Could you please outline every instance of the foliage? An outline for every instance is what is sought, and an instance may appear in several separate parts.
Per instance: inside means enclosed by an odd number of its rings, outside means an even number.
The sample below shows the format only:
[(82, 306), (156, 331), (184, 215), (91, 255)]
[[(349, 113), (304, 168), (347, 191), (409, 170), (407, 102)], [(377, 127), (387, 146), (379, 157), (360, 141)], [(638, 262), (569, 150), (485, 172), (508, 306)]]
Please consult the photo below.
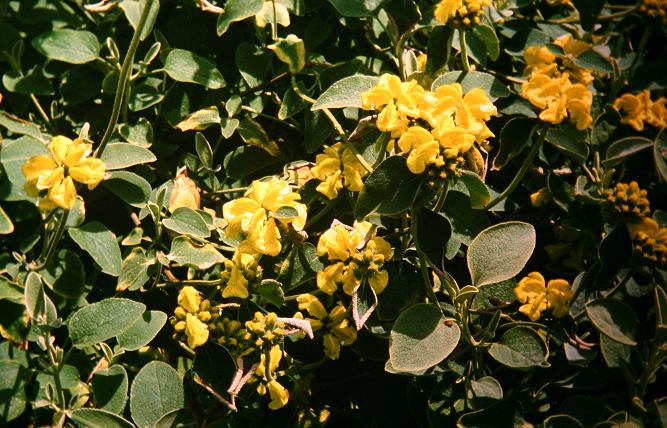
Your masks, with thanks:
[(664, 365), (667, 359), (667, 162), (665, 77), (665, 1), (548, 0), (123, 0), (0, 0), (0, 335), (0, 425), (123, 427), (516, 426), (667, 427)]

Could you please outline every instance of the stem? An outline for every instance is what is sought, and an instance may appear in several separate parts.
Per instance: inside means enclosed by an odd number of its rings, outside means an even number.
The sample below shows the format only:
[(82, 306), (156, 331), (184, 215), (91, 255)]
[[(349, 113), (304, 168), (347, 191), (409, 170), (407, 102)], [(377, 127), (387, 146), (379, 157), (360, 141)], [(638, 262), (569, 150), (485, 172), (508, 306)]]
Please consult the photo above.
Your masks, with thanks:
[(427, 259), (421, 248), (418, 238), (418, 215), (417, 211), (413, 209), (410, 216), (410, 225), (412, 232), (413, 238), (418, 255), (421, 275), (429, 298), (432, 302), (440, 311), (444, 318), (444, 313), (431, 284), (431, 280), (430, 280), (427, 267), (428, 263)]
[(66, 228), (66, 225), (69, 214), (69, 210), (63, 210), (63, 214), (59, 221), (55, 232), (51, 240), (49, 241), (48, 246), (43, 262), (36, 265), (32, 262), (30, 270), (37, 271), (47, 267), (52, 259), (58, 244)]
[(532, 164), (532, 162), (538, 153), (543, 143), (547, 133), (547, 127), (543, 127), (542, 131), (539, 136), (537, 141), (534, 144), (519, 170), (512, 181), (505, 190), (489, 203), (485, 208), (490, 209), (509, 196), (520, 183), (523, 177)]
[(114, 102), (110, 119), (105, 132), (93, 157), (99, 158), (103, 153), (107, 144), (111, 138), (118, 120), (124, 99), (125, 91), (134, 61), (134, 57), (139, 44), (144, 27), (147, 21), (148, 16), (151, 9), (153, 0), (147, 0), (132, 38), (122, 65), (116, 90)]
[(273, 21), (271, 26), (272, 34), (272, 38), (274, 41), (277, 40), (278, 36), (277, 31), (277, 24), (278, 26), (277, 20), (277, 16), (275, 0), (272, 0)]
[(326, 205), (312, 217), (309, 218), (304, 227), (305, 230), (307, 228), (318, 221), (332, 209), (337, 199), (333, 199), (328, 201)]
[(459, 28), (460, 52), (464, 71), (468, 71), (470, 70), (470, 66), (468, 58), (467, 47), (465, 39), (465, 31)]
[(54, 379), (54, 386), (56, 390), (58, 397), (60, 410), (64, 411), (66, 408), (66, 402), (64, 392), (61, 385), (59, 377), (60, 370), (61, 364), (56, 358), (57, 350), (53, 348), (50, 338), (50, 333), (48, 333), (44, 336), (47, 347), (48, 347), (47, 351), (52, 372)]
[(50, 119), (45, 111), (34, 94), (31, 94), (30, 97), (33, 103), (37, 109), (40, 115), (46, 123), (48, 127), (52, 127), (52, 124)]

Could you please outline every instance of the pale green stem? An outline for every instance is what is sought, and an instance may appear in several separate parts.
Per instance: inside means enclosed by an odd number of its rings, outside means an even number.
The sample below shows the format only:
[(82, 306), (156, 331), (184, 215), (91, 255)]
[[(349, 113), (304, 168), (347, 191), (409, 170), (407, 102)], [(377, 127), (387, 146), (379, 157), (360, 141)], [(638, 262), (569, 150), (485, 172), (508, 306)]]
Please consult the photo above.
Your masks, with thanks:
[(153, 0), (147, 0), (141, 15), (136, 29), (132, 38), (122, 65), (117, 85), (114, 102), (110, 119), (105, 132), (94, 155), (98, 159), (104, 152), (106, 146), (111, 138), (115, 129), (120, 113), (124, 103), (125, 90), (127, 85), (134, 61), (134, 57), (139, 44), (144, 27), (147, 21), (148, 16), (151, 9)]
[(467, 47), (465, 37), (465, 31), (459, 28), (460, 52), (461, 58), (464, 71), (470, 71), (470, 66), (468, 58)]

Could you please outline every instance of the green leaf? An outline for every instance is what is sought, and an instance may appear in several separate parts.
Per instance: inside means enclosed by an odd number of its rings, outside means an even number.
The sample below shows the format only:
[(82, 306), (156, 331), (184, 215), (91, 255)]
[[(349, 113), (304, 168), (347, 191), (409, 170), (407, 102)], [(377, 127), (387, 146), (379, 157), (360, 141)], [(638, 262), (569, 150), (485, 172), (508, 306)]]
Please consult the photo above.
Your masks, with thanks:
[(584, 428), (584, 426), (575, 418), (571, 416), (567, 415), (552, 415), (545, 419), (544, 424), (544, 428)]
[(487, 205), (491, 198), (491, 195), (488, 187), (475, 172), (465, 170), (461, 170), (461, 174), (454, 182), (450, 184), (450, 190), (457, 191), (466, 195), (470, 198), (470, 206), (474, 209), (483, 209)]
[(192, 236), (202, 238), (207, 238), (210, 236), (210, 232), (206, 223), (200, 214), (196, 211), (186, 207), (179, 207), (172, 213), (171, 217), (162, 221), (163, 226), (179, 234)]
[(73, 64), (83, 64), (94, 60), (99, 56), (100, 46), (97, 37), (93, 33), (86, 31), (80, 31), (69, 29), (59, 29), (44, 33), (34, 38), (31, 43), (34, 48), (40, 53), (50, 59), (61, 61)]
[(6, 299), (14, 302), (23, 304), (25, 299), (24, 298), (24, 288), (4, 277), (0, 276), (0, 300)]
[(136, 30), (140, 20), (141, 13), (146, 6), (146, 2), (150, 1), (150, 10), (142, 31), (140, 38), (141, 41), (145, 40), (150, 34), (155, 24), (158, 14), (160, 6), (160, 0), (121, 0), (119, 6), (123, 11), (128, 21), (136, 32)]
[(379, 5), (382, 2), (378, 0), (327, 0), (335, 8), (337, 12), (346, 17), (363, 17), (372, 16), (375, 10)]
[(284, 291), (281, 283), (275, 280), (269, 279), (263, 279), (256, 290), (260, 297), (278, 308), (282, 307), (285, 301)]
[(217, 32), (218, 36), (223, 35), (228, 29), (230, 25), (234, 22), (240, 21), (255, 15), (261, 10), (264, 2), (263, 0), (228, 0), (224, 6), (224, 13), (219, 16), (217, 22)]
[(195, 246), (186, 236), (178, 236), (172, 241), (170, 253), (165, 257), (169, 260), (183, 266), (191, 266), (201, 270), (205, 270), (218, 263), (222, 263), (226, 258), (216, 250), (211, 244), (207, 244)]
[(526, 368), (544, 365), (548, 354), (546, 345), (540, 336), (532, 329), (520, 326), (511, 328), (503, 334), (498, 342), (492, 343), (488, 350), (489, 354), (497, 361), (506, 366), (513, 368)]
[(99, 428), (97, 427), (114, 428), (132, 428), (135, 426), (125, 419), (118, 415), (109, 411), (95, 408), (80, 408), (72, 411), (71, 419), (82, 427)]
[[(26, 135), (31, 137), (39, 142), (46, 142), (45, 136), (41, 132), (39, 126), (35, 124), (8, 113), (0, 110), (0, 126), (5, 128), (12, 133), (22, 135)], [(2, 152), (5, 152), (6, 147), (3, 142), (3, 148)], [(44, 145), (44, 148), (48, 151)]]
[[(0, 152), (0, 162), (11, 185), (11, 194), (3, 197), (3, 199), (10, 200), (24, 200), (28, 198), (24, 190), (24, 186), (26, 181), (22, 171), (22, 167), (28, 159), (34, 156), (41, 155), (49, 155), (50, 152), (46, 145), (28, 135), (14, 140), (4, 140)], [(2, 114), (0, 114), (0, 125), (2, 125)]]
[(605, 4), (605, 0), (573, 0), (574, 5), (579, 13), (580, 14), (581, 22), (583, 29), (589, 32), (598, 21), (598, 17), (602, 9)]
[(326, 117), (325, 113), (319, 110), (306, 110), (304, 114), (304, 143), (307, 153), (311, 154), (319, 150), (327, 141), (333, 132), (334, 130), (330, 120)]
[(361, 330), (378, 305), (378, 299), (376, 293), (367, 281), (364, 281), (353, 290), (352, 299), (352, 316), (357, 330)]
[(85, 281), (85, 271), (79, 255), (75, 252), (67, 249), (62, 249), (57, 252), (54, 258), (47, 268), (40, 271), (43, 280), (46, 285), (59, 295), (67, 298), (74, 299), (79, 298), (84, 291)]
[(460, 336), (460, 329), (456, 323), (447, 324), (439, 309), (430, 304), (418, 303), (403, 311), (395, 321), (390, 334), (389, 359), (392, 367), (398, 371), (412, 372), (427, 369), (437, 364), (446, 358), (457, 346)]
[(209, 142), (203, 134), (198, 131), (195, 136), (195, 145), (196, 151), (200, 160), (205, 167), (210, 169), (212, 165), (213, 159), (213, 152)]
[(251, 87), (257, 86), (264, 82), (266, 76), (271, 67), (272, 54), (256, 45), (245, 42), (239, 43), (235, 52), (235, 62), (239, 72), (246, 83)]
[(26, 381), (27, 375), (24, 368), (19, 361), (13, 360), (0, 361), (0, 421), (5, 423), (17, 418), (24, 412), (28, 401), (25, 395), (24, 386)]
[(108, 368), (97, 370), (92, 377), (92, 390), (96, 403), (100, 408), (116, 414), (122, 414), (127, 400), (129, 384), (127, 372), (123, 366), (119, 364), (114, 364)]
[(142, 177), (134, 173), (126, 171), (115, 171), (110, 173), (110, 177), (103, 181), (103, 185), (109, 190), (121, 199), (128, 204), (141, 209), (148, 201), (152, 190), (150, 184)]
[(194, 375), (202, 379), (208, 385), (218, 392), (227, 391), (231, 385), (237, 370), (235, 361), (225, 347), (215, 343), (209, 342), (197, 348), (192, 369)]
[(473, 240), (468, 249), (467, 262), (473, 285), (478, 287), (503, 281), (516, 276), (524, 267), (531, 256), (536, 244), (536, 235), (534, 227), (527, 223), (514, 221), (510, 222), (499, 223), (484, 230)]
[(667, 141), (664, 139), (660, 139), (654, 143), (654, 158), (656, 169), (663, 180), (663, 181), (667, 181)]
[(130, 351), (135, 351), (149, 344), (151, 341), (159, 332), (165, 324), (168, 316), (163, 312), (159, 311), (146, 311), (143, 315), (136, 320), (129, 328), (117, 336), (118, 343), (122, 349)]
[(35, 272), (30, 272), (25, 279), (24, 291), (26, 312), (31, 319), (39, 319), (46, 314), (45, 296), (40, 276)]
[[(278, 119), (283, 120), (293, 116), (300, 112), (309, 104), (298, 95), (292, 88), (288, 88), (286, 92), (284, 93), (279, 111), (278, 112)], [(300, 82), (296, 83), (301, 87), (301, 90), (305, 92), (306, 90)]]
[(100, 158), (105, 164), (107, 170), (113, 170), (124, 169), (136, 165), (154, 162), (157, 160), (156, 156), (148, 149), (128, 143), (113, 143), (106, 146), (105, 150)]
[(211, 89), (219, 89), (225, 87), (226, 84), (222, 75), (213, 62), (190, 51), (179, 49), (172, 49), (166, 57), (164, 68), (168, 75), (173, 79), (180, 82), (184, 82), (195, 83)]
[[(125, 123), (121, 124), (118, 129), (119, 133), (128, 143), (145, 148), (151, 147), (153, 140), (153, 128), (150, 122), (146, 118), (142, 117), (138, 119), (136, 124), (132, 125)], [(106, 150), (110, 150), (108, 145)]]
[(235, 179), (242, 179), (264, 168), (277, 163), (281, 158), (270, 155), (267, 151), (254, 146), (244, 145), (231, 151), (224, 159), (223, 165), (228, 176)]
[(202, 131), (215, 124), (221, 124), (221, 118), (217, 107), (212, 106), (207, 108), (196, 111), (190, 114), (184, 119), (176, 125), (176, 128), (184, 132), (189, 130)]
[(71, 238), (78, 244), (80, 248), (87, 252), (100, 267), (103, 272), (113, 276), (119, 276), (121, 265), (121, 256), (120, 249), (115, 236), (104, 224), (97, 222), (90, 222), (78, 228), (69, 228), (68, 232)]
[(499, 56), (500, 51), (499, 48), (499, 41), (494, 29), (486, 24), (482, 24), (480, 25), (475, 25), (473, 30), (476, 34), (483, 42), (486, 47), (487, 54), (490, 59), (494, 62)]
[(610, 167), (620, 162), (628, 157), (653, 146), (653, 141), (644, 137), (632, 136), (634, 137), (628, 137), (617, 140), (612, 143), (607, 150), (605, 158), (603, 162), (603, 167)]
[(316, 277), (317, 272), (322, 271), (324, 267), (317, 254), (316, 248), (312, 243), (307, 242), (295, 247), (282, 265), (278, 278), (279, 281), (287, 286), (287, 290), (291, 289), (299, 285)]
[(432, 84), (431, 89), (435, 90), (439, 87), (447, 84), (460, 83), (463, 89), (466, 93), (475, 88), (479, 88), (483, 90), (488, 94), (491, 101), (495, 101), (497, 98), (506, 97), (510, 95), (508, 88), (499, 80), (493, 76), (486, 73), (475, 71), (463, 72), (465, 71), (453, 71), (442, 74)]
[(525, 147), (529, 145), (536, 128), (538, 121), (532, 119), (517, 117), (509, 120), (502, 128), (500, 134), (500, 148), (493, 161), (492, 169), (497, 170), (503, 168), (512, 158), (517, 156), (522, 152)]
[(578, 141), (570, 134), (562, 130), (553, 128), (548, 130), (546, 138), (546, 141), (552, 144), (558, 149), (582, 165), (586, 160), (588, 158), (589, 150), (588, 146), (585, 141)]
[(435, 266), (441, 266), (445, 254), (446, 244), (450, 239), (452, 231), (452, 227), (447, 218), (426, 208), (419, 209), (418, 220), (418, 234), (417, 239), (420, 244), (421, 249), (428, 257)]
[(334, 83), (326, 90), (321, 94), (311, 108), (311, 110), (351, 107), (362, 108), (362, 100), (361, 95), (369, 90), (377, 84), (379, 80), (377, 76), (357, 75), (346, 77)]
[(69, 320), (68, 326), (70, 337), (74, 346), (79, 347), (91, 346), (109, 339), (122, 333), (133, 325), (136, 320), (141, 317), (146, 308), (142, 303), (123, 298), (108, 298), (86, 306), (77, 311)]
[(494, 400), (499, 400), (503, 398), (503, 390), (499, 382), (491, 376), (484, 376), (478, 379), (470, 381), (470, 386), (467, 392), (467, 396), (469, 400), (473, 400), (487, 402), (489, 399)]
[(454, 30), (447, 26), (438, 26), (432, 29), (427, 48), (427, 56), (426, 71), (429, 76), (434, 76), (436, 72), (444, 66), (451, 48), (452, 39)]
[(299, 73), (305, 67), (305, 46), (303, 40), (292, 33), (285, 38), (280, 38), (274, 43), (268, 46), (282, 62), (288, 65), (290, 73), (295, 74)]
[(459, 418), (456, 424), (457, 428), (492, 428), (499, 427), (522, 426), (523, 424), (517, 423), (516, 419), (517, 413), (516, 405), (511, 401), (504, 400), (496, 403), (484, 409), (464, 414)]
[(123, 291), (127, 289), (131, 291), (137, 290), (147, 283), (150, 278), (148, 271), (148, 268), (156, 263), (155, 258), (147, 258), (144, 248), (134, 248), (128, 256), (123, 260), (115, 291)]
[(574, 58), (574, 63), (581, 68), (590, 69), (599, 73), (613, 73), (613, 67), (609, 60), (593, 49), (589, 49), (579, 54), (579, 55)]
[(153, 361), (144, 366), (136, 376), (132, 384), (130, 396), (130, 406), (132, 418), (139, 428), (150, 428), (166, 414), (174, 410), (184, 407), (184, 394), (182, 380), (177, 371), (166, 363)]
[(421, 177), (412, 173), (406, 166), (406, 158), (399, 156), (391, 156), (383, 161), (367, 178), (359, 194), (355, 208), (355, 217), (360, 220), (373, 213), (388, 215), (403, 212), (411, 207), (419, 191), (422, 181)]
[(0, 207), (0, 235), (2, 235), (11, 234), (14, 230), (14, 226), (10, 218), (6, 213), (2, 207)]
[(620, 343), (633, 346), (637, 344), (636, 337), (639, 326), (638, 319), (636, 314), (630, 305), (620, 300), (608, 298), (601, 298), (586, 303), (586, 312), (589, 318), (595, 327), (610, 338)]
[(271, 140), (262, 126), (258, 122), (246, 116), (240, 123), (237, 129), (239, 134), (245, 143), (263, 149), (272, 156), (278, 156), (280, 150), (275, 141)]
[(188, 409), (179, 409), (167, 413), (156, 422), (154, 428), (169, 428), (192, 427), (196, 426), (196, 422), (193, 413)]
[(36, 67), (24, 75), (15, 70), (11, 70), (4, 74), (2, 78), (2, 82), (4, 86), (8, 91), (28, 95), (52, 95), (54, 91), (50, 81), (43, 73), (40, 67)]
[(608, 367), (614, 369), (624, 368), (630, 361), (632, 350), (632, 346), (617, 342), (604, 334), (600, 334), (600, 348), (603, 357)]

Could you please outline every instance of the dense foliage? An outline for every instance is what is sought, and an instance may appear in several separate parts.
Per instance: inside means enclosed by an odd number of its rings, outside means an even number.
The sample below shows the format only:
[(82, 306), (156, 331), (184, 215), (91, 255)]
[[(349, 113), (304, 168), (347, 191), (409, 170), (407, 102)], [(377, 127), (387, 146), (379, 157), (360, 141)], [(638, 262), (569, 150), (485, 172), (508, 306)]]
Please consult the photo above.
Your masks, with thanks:
[(667, 355), (667, 114), (666, 1), (631, 2), (595, 0), (107, 0), (0, 0), (0, 335), (0, 425), (122, 427), (399, 426), (522, 427), (667, 427), (666, 363)]

